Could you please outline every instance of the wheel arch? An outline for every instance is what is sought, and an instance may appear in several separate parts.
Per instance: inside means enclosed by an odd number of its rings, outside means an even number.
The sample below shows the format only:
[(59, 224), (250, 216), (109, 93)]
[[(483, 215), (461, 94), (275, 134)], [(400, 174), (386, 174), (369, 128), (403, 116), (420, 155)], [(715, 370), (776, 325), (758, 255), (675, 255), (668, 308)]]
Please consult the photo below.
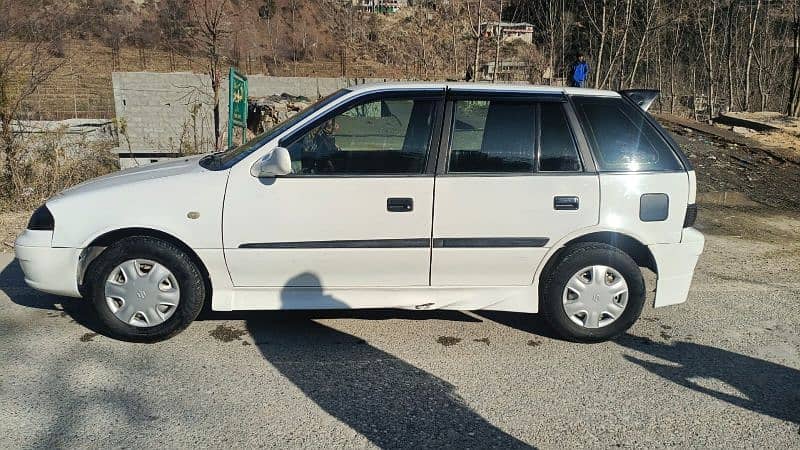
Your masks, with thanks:
[(617, 248), (629, 255), (636, 263), (639, 267), (645, 267), (658, 274), (656, 261), (654, 256), (648, 247), (637, 239), (629, 235), (623, 233), (612, 231), (596, 231), (575, 237), (564, 243), (553, 253), (549, 257), (539, 274), (539, 287), (544, 283), (541, 283), (542, 278), (548, 274), (554, 264), (556, 264), (564, 251), (570, 246), (578, 243), (595, 242), (607, 244)]
[(658, 272), (655, 257), (647, 246), (635, 238), (623, 233), (608, 231), (600, 231), (587, 234), (573, 239), (567, 242), (564, 247), (577, 243), (586, 242), (595, 242), (604, 243), (618, 248), (627, 254), (641, 267), (645, 267), (656, 273)]
[(91, 264), (106, 248), (123, 239), (134, 237), (147, 237), (159, 239), (170, 243), (176, 246), (184, 252), (198, 268), (202, 273), (206, 290), (206, 301), (211, 298), (212, 289), (211, 280), (207, 267), (197, 253), (183, 241), (177, 237), (169, 233), (151, 228), (141, 227), (130, 227), (112, 230), (104, 233), (94, 238), (84, 249), (81, 253), (79, 260), (78, 275), (78, 281), (79, 289), (83, 295), (85, 273)]

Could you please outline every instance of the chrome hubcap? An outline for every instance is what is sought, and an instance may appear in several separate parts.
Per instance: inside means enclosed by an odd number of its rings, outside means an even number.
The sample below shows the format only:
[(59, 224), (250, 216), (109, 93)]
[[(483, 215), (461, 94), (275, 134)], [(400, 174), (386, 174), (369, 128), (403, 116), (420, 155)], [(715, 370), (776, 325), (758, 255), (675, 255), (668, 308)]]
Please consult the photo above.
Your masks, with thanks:
[(141, 259), (132, 259), (122, 263), (112, 270), (105, 284), (105, 292), (106, 304), (114, 315), (123, 322), (137, 327), (150, 327), (163, 323), (173, 315), (177, 308), (180, 298), (180, 290), (177, 281), (172, 273), (164, 266), (151, 260)]
[(617, 271), (610, 267), (602, 265), (594, 265), (580, 270), (571, 277), (564, 290), (562, 298), (564, 310), (571, 321), (585, 328), (599, 328), (609, 325), (618, 319), (624, 311), (628, 300), (628, 286), (623, 276)]

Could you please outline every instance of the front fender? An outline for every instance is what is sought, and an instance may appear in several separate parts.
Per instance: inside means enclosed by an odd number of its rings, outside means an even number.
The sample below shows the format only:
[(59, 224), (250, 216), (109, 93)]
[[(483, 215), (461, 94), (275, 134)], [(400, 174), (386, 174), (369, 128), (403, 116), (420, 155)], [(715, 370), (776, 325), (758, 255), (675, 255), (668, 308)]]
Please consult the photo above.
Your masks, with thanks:
[(221, 234), (222, 208), (228, 172), (196, 171), (172, 176), (82, 190), (54, 197), (46, 203), (55, 218), (55, 226), (52, 247), (84, 248), (99, 236), (118, 229), (129, 228), (145, 228), (157, 230), (170, 234), (183, 241), (191, 248), (222, 248)]

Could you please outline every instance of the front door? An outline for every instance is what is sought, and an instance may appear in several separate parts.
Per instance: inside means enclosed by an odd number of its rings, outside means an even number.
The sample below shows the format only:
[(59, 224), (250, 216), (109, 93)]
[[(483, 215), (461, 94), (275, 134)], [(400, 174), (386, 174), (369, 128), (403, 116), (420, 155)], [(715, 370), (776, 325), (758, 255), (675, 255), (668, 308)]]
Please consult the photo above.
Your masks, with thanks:
[(335, 287), (340, 288), (410, 286), (427, 286), (429, 282), (433, 189), (433, 164), (429, 158), (442, 108), (443, 90), (375, 95), (349, 101), (292, 136), (281, 139), (281, 145), (287, 147), (292, 158), (293, 175), (268, 179), (258, 179), (243, 171), (232, 172), (226, 193), (223, 221), (223, 239), (227, 264), (235, 287)]
[(435, 186), (434, 222), (431, 279), (432, 286), (526, 286), (532, 283), (535, 271), (550, 247), (572, 231), (597, 224), (599, 215), (599, 191), (597, 174), (585, 169), (575, 138), (571, 130), (565, 104), (560, 96), (534, 98), (477, 96), (456, 92), (448, 108), (452, 111), (447, 155), (440, 167)]

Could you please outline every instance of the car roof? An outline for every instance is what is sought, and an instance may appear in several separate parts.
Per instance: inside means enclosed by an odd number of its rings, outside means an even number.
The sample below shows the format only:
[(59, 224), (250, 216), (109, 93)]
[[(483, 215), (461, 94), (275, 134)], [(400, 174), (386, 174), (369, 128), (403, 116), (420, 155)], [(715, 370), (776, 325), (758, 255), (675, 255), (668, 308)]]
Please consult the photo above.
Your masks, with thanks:
[(377, 92), (382, 91), (420, 89), (446, 89), (454, 91), (465, 91), (487, 93), (519, 93), (542, 94), (564, 94), (572, 96), (587, 96), (620, 97), (619, 93), (614, 91), (583, 88), (552, 86), (544, 86), (525, 84), (478, 82), (480, 83), (456, 82), (373, 82), (349, 86), (348, 89), (357, 93)]

